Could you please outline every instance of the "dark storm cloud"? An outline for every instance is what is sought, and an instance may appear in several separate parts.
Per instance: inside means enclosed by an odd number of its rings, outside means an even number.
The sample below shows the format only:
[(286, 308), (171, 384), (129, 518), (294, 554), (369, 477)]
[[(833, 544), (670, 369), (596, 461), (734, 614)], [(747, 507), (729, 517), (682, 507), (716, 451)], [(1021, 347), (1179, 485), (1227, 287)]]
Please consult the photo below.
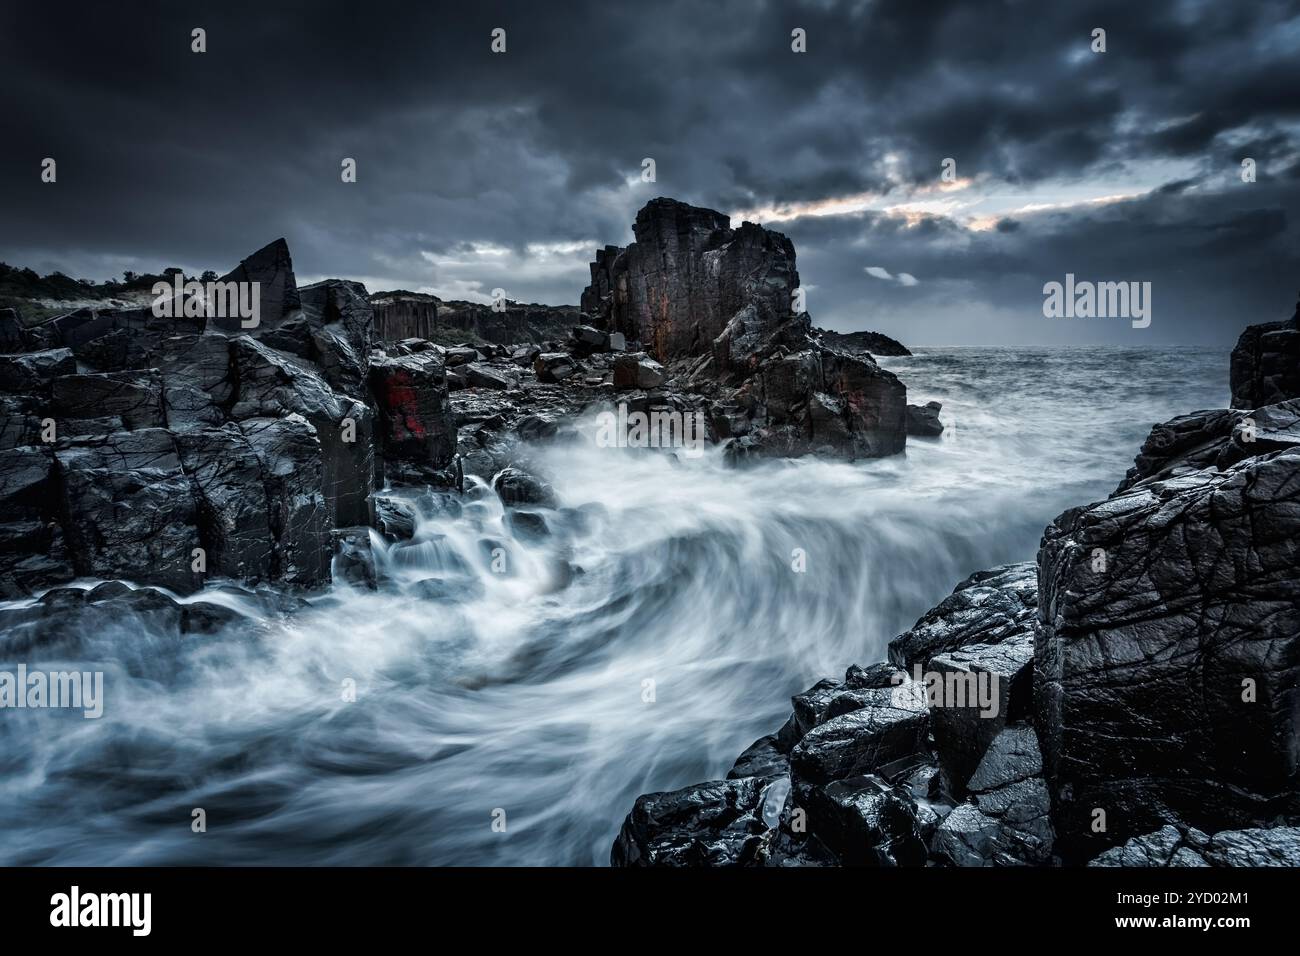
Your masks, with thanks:
[[(635, 209), (659, 193), (731, 212), (936, 184), (942, 158), (955, 157), (960, 176), (1050, 194), (1140, 180), (1146, 196), (1121, 203), (1012, 214), (982, 232), (938, 214), (909, 220), (868, 212), (774, 223), (795, 239), (815, 321), (843, 329), (876, 326), (916, 342), (1117, 339), (1117, 330), (1047, 327), (1039, 312), (1042, 283), (1065, 273), (1158, 281), (1154, 326), (1173, 340), (1228, 341), (1245, 322), (1274, 317), (1296, 286), (1300, 23), (1296, 3), (1126, 2), (1047, 3), (982, 0), (947, 3), (612, 2), (564, 3), (45, 4), (10, 5), (0, 16), (0, 62), (4, 62), (7, 146), (0, 154), (0, 259), (99, 279), (127, 268), (224, 268), (274, 236), (288, 237), (299, 272), (469, 295), (500, 285), (518, 299), (575, 302), (586, 276), (587, 244), (628, 241)], [(1243, 155), (1259, 162), (1259, 182), (1242, 185), (1235, 172)], [(508, 30), (508, 53), (492, 55), (488, 35), (498, 25)], [(38, 182), (42, 157), (59, 160), (57, 185)], [(358, 183), (339, 182), (341, 158), (357, 158)], [(190, 53), (190, 29), (207, 29), (208, 53)], [(658, 183), (637, 182), (643, 157), (656, 159)], [(790, 52), (792, 28), (807, 30), (808, 54)], [(1088, 50), (1093, 27), (1107, 29), (1107, 53)], [(895, 278), (877, 280), (863, 271), (875, 265)]]

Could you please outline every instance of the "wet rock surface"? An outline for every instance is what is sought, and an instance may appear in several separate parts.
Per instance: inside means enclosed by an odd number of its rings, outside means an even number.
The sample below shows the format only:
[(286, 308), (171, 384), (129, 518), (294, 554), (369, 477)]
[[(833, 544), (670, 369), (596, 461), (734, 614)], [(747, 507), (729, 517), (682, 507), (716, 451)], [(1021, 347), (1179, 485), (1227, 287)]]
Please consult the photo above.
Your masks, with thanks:
[[(889, 645), (889, 664), (850, 668), (844, 681), (825, 679), (792, 699), (792, 716), (779, 731), (754, 743), (729, 771), (732, 788), (790, 774), (791, 786), (779, 817), (748, 816), (745, 833), (711, 832), (716, 857), (775, 865), (785, 861), (856, 865), (1295, 866), (1300, 852), (1300, 803), (1294, 747), (1300, 688), (1300, 442), (1300, 403), (1291, 387), (1291, 326), (1250, 329), (1234, 354), (1233, 409), (1202, 410), (1156, 426), (1112, 498), (1065, 511), (1044, 532), (1037, 560), (975, 573)], [(657, 825), (679, 843), (690, 839), (695, 821), (681, 817), (643, 822), (642, 840), (654, 841)], [(988, 691), (983, 700), (952, 697), (954, 687)], [(678, 795), (713, 793), (707, 783)]]

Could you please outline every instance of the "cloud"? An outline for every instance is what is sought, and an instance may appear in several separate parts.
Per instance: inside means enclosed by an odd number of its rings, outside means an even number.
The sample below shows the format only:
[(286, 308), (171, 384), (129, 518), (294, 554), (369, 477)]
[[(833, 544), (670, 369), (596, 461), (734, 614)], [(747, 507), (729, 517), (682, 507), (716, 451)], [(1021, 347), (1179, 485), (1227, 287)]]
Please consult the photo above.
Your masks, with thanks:
[[(0, 151), (0, 260), (100, 279), (109, 269), (226, 268), (277, 235), (288, 238), (300, 275), (366, 277), (368, 282), (470, 295), (501, 286), (524, 301), (577, 302), (594, 246), (629, 242), (636, 209), (663, 194), (771, 225), (795, 240), (802, 281), (819, 286), (814, 321), (844, 330), (877, 327), (910, 342), (1071, 341), (1079, 333), (1125, 342), (1114, 329), (1074, 330), (1027, 324), (1025, 290), (1061, 274), (1157, 276), (1160, 308), (1146, 340), (1231, 342), (1245, 323), (1269, 318), (1294, 295), (1300, 239), (1300, 18), (1293, 4), (1095, 0), (1031, 6), (1018, 0), (811, 2), (796, 5), (668, 0), (654, 4), (496, 2), (490, 5), (319, 2), (300, 7), (144, 0), (123, 11), (86, 0), (61, 5), (18, 4), (5, 11), (0, 46), (7, 80), (6, 148)], [(910, 273), (891, 274), (863, 283), (862, 261), (907, 263)], [(807, 30), (808, 53), (790, 52), (791, 21)], [(1091, 28), (1106, 24), (1109, 53), (1089, 51)], [(208, 53), (189, 52), (193, 25), (208, 30)], [(57, 158), (58, 183), (39, 182), (39, 161)], [(490, 53), (490, 30), (508, 29), (508, 53)], [(358, 160), (358, 182), (340, 183), (342, 157)], [(1257, 160), (1258, 182), (1240, 182), (1242, 158)], [(642, 158), (655, 159), (657, 183), (640, 182)], [(949, 321), (955, 307), (982, 316), (980, 323)], [(957, 182), (940, 179), (944, 158), (956, 160)]]

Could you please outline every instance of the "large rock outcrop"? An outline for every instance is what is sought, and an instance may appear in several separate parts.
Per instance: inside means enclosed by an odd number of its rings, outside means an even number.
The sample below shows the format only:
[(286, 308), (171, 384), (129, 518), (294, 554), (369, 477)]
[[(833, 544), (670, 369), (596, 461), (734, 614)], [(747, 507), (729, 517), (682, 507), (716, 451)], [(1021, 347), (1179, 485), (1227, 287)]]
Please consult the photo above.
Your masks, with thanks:
[[(1244, 459), (1220, 469), (1214, 466), (1140, 483), (1104, 502), (1067, 511), (1046, 530), (1039, 556), (1040, 624), (1036, 654), (1035, 694), (1047, 768), (1066, 858), (1084, 859), (1118, 842), (1177, 821), (1203, 829), (1261, 826), (1280, 817), (1300, 819), (1298, 779), (1300, 725), (1300, 445)], [(1253, 412), (1262, 420), (1276, 409)]]
[(795, 311), (799, 281), (793, 244), (784, 235), (747, 222), (733, 229), (727, 215), (660, 197), (639, 210), (634, 227), (635, 241), (625, 248), (608, 246), (598, 251), (581, 302), (596, 327), (624, 337), (695, 387), (722, 385), (732, 391), (720, 395), (715, 428), (736, 461), (753, 454), (795, 457), (814, 452), (849, 458), (886, 456), (901, 451), (906, 441), (906, 390), (894, 375), (880, 368), (869, 354), (829, 348), (813, 335), (808, 313)]
[(1231, 385), (1232, 407), (1242, 409), (1250, 409), (1300, 397), (1300, 303), (1296, 303), (1296, 314), (1289, 321), (1249, 326), (1242, 334), (1231, 356)]
[(392, 409), (372, 394), (373, 311), (363, 285), (332, 279), (298, 290), (288, 246), (279, 239), (245, 259), (224, 281), (258, 283), (260, 322), (246, 328), (238, 317), (156, 315), (151, 308), (97, 311), (84, 308), (19, 331), (5, 340), (21, 349), (0, 357), (0, 495), (8, 506), (0, 534), (0, 596), (18, 597), (82, 576), (126, 579), (189, 592), (216, 578), (314, 588), (329, 583), (334, 528), (369, 524), (385, 452), (399, 460), (416, 459), (425, 481), (435, 480), (451, 458), (455, 431), (446, 412), (447, 388), (440, 372), (415, 382), (419, 410), (433, 409), (429, 423), (440, 438), (411, 450), (389, 441)]

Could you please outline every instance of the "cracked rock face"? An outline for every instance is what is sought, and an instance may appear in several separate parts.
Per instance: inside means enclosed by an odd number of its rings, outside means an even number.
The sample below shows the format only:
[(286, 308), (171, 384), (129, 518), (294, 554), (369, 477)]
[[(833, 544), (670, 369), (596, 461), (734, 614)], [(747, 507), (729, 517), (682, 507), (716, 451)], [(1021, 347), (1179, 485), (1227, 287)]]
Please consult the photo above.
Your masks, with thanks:
[(1290, 827), (1222, 831), (1211, 836), (1193, 828), (1166, 826), (1154, 832), (1133, 838), (1123, 845), (1103, 852), (1087, 864), (1099, 867), (1300, 867), (1300, 828)]
[[(1300, 662), (1300, 448), (1247, 459), (1219, 472), (1208, 469), (1146, 484), (1101, 503), (1065, 512), (1046, 530), (1039, 555), (1040, 600), (1035, 669), (1035, 697), (1060, 846), (1067, 861), (1088, 859), (1107, 847), (1176, 820), (1205, 829), (1258, 826), (1277, 817), (1300, 815), (1297, 787), (1297, 684)], [(1105, 812), (1106, 831), (1093, 832), (1097, 809)]]
[[(808, 313), (794, 311), (799, 280), (793, 244), (785, 236), (748, 222), (732, 229), (728, 216), (664, 198), (653, 200), (639, 211), (634, 228), (636, 241), (624, 249), (607, 245), (591, 265), (592, 284), (583, 292), (582, 309), (602, 328), (636, 342), (653, 360), (683, 369), (685, 381), (702, 386), (721, 384), (737, 390), (717, 419), (725, 421), (729, 460), (737, 462), (754, 455), (796, 457), (815, 452), (852, 460), (900, 453), (906, 441), (906, 389), (868, 354), (832, 349), (814, 337)], [(616, 365), (615, 386), (651, 388), (663, 381), (626, 361)]]
[(1232, 406), (1239, 409), (1254, 408), (1300, 397), (1300, 304), (1295, 315), (1290, 321), (1249, 326), (1242, 334), (1231, 356), (1231, 380)]

